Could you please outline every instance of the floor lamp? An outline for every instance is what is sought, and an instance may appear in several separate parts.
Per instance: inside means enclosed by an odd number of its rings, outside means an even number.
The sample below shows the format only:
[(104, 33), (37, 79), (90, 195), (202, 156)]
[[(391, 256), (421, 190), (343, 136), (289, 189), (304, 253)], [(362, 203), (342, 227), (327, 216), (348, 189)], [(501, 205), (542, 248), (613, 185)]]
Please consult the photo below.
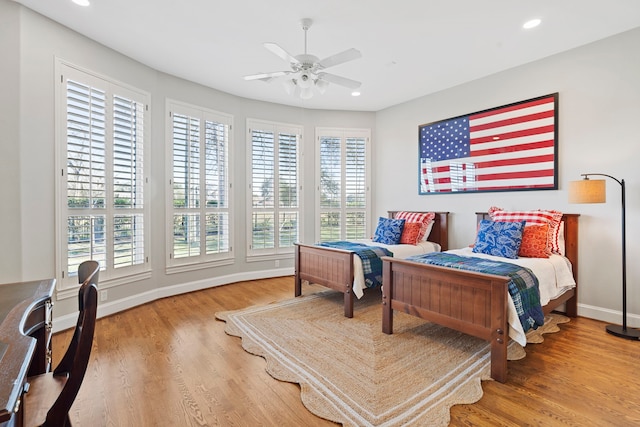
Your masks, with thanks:
[(619, 337), (634, 340), (640, 340), (640, 330), (631, 328), (627, 328), (627, 309), (626, 286), (626, 240), (625, 217), (625, 183), (624, 179), (619, 180), (607, 174), (592, 173), (582, 174), (583, 180), (570, 182), (569, 191), (569, 203), (602, 203), (606, 202), (606, 183), (604, 179), (596, 180), (590, 180), (588, 176), (602, 176), (610, 178), (617, 182), (621, 186), (622, 202), (622, 298), (623, 322), (622, 326), (618, 325), (607, 325), (605, 330), (609, 333)]

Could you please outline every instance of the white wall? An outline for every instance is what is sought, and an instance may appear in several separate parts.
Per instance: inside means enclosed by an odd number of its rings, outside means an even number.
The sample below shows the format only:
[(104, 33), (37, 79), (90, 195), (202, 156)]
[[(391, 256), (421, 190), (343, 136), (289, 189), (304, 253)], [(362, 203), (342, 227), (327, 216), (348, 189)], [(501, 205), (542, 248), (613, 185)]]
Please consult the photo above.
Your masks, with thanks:
[[(611, 179), (607, 183), (607, 204), (575, 205), (567, 203), (568, 181), (580, 179), (580, 173), (605, 173), (626, 181), (627, 273), (629, 325), (640, 326), (640, 265), (636, 260), (640, 258), (640, 241), (636, 238), (640, 231), (640, 141), (637, 124), (640, 120), (640, 28), (617, 36), (399, 105), (378, 112), (376, 119), (376, 159), (375, 163), (376, 197), (375, 212), (382, 216), (389, 208), (451, 211), (450, 247), (463, 247), (473, 242), (475, 235), (475, 211), (485, 211), (492, 205), (515, 209), (553, 209), (580, 214), (579, 253), (579, 314), (621, 324), (622, 295), (621, 290), (621, 187)], [(464, 194), (418, 195), (418, 125), (470, 113), (559, 91), (559, 189), (555, 191), (532, 191)]]
[(19, 61), (20, 39), (20, 33), (19, 20), (15, 18), (19, 10), (17, 3), (2, 1), (0, 5), (0, 52), (2, 60), (0, 60), (0, 190), (0, 218), (3, 224), (0, 242), (0, 277), (3, 282), (14, 282), (20, 280), (22, 246), (20, 230), (21, 226), (21, 218), (19, 214), (19, 207), (21, 199), (20, 182), (17, 178), (19, 174), (20, 152), (20, 147), (18, 143), (20, 137), (18, 124), (20, 117), (19, 111), (20, 101), (19, 89), (20, 75)]

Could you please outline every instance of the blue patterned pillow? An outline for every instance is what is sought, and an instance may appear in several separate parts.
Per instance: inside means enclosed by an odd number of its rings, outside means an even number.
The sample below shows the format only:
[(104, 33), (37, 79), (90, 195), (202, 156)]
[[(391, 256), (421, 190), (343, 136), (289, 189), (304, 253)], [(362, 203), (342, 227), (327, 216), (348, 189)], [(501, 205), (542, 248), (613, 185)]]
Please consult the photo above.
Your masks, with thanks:
[(392, 245), (399, 244), (404, 226), (405, 222), (405, 219), (393, 219), (381, 217), (380, 216), (373, 240), (373, 242)]
[(502, 222), (498, 221), (482, 220), (480, 223), (475, 244), (473, 248), (473, 252), (514, 259), (518, 258), (519, 251), (522, 241), (523, 232), (526, 221), (512, 222)]

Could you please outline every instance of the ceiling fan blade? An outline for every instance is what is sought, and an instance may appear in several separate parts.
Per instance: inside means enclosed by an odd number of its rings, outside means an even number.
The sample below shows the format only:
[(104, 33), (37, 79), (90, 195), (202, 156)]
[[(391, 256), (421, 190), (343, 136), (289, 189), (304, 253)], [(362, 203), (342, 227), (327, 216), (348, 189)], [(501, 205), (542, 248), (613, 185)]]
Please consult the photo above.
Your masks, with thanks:
[(273, 53), (284, 60), (291, 64), (300, 64), (300, 61), (286, 51), (281, 47), (275, 43), (264, 43), (265, 48), (266, 48)]
[(347, 62), (352, 60), (357, 59), (362, 57), (361, 52), (356, 49), (352, 48), (340, 53), (333, 55), (321, 60), (318, 64), (321, 69), (327, 68)]
[(344, 86), (351, 89), (355, 89), (361, 86), (361, 82), (350, 79), (332, 74), (326, 73), (319, 73), (317, 78), (339, 85)]
[(270, 80), (271, 78), (283, 76), (291, 73), (291, 71), (276, 71), (278, 72), (262, 73), (251, 75), (244, 76), (245, 81), (246, 80)]

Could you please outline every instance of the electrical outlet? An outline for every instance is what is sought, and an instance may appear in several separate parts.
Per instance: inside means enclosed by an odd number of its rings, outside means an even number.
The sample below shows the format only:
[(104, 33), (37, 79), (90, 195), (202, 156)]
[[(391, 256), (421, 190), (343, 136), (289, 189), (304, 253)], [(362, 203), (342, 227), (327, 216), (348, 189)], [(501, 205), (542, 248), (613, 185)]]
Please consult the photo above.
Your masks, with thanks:
[(100, 301), (102, 302), (107, 300), (108, 298), (108, 291), (106, 290), (101, 290), (100, 293)]
[(279, 261), (280, 260), (275, 260), (275, 267), (278, 268), (280, 264)]

